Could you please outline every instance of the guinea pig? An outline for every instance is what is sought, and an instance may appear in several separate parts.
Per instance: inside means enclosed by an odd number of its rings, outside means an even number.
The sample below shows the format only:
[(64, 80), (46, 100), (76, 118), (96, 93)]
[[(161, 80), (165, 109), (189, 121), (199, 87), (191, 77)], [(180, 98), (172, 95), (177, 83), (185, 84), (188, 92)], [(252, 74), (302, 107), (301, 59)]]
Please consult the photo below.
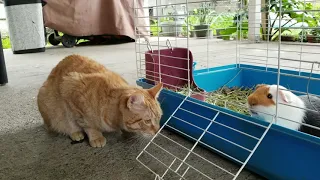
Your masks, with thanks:
[[(301, 131), (313, 135), (320, 137), (320, 131), (314, 128), (299, 124), (301, 123), (305, 123), (313, 126), (320, 127), (320, 98), (313, 96), (301, 95), (303, 96), (298, 96), (289, 91), (283, 86), (279, 86), (278, 111), (278, 117), (276, 121), (274, 121), (275, 124), (291, 129)], [(264, 120), (268, 122), (271, 122), (276, 112), (276, 101), (277, 85), (271, 85), (261, 84), (257, 85), (255, 91), (249, 95), (247, 100), (250, 111), (251, 116), (259, 118)], [(306, 109), (311, 109), (316, 111), (310, 111)]]

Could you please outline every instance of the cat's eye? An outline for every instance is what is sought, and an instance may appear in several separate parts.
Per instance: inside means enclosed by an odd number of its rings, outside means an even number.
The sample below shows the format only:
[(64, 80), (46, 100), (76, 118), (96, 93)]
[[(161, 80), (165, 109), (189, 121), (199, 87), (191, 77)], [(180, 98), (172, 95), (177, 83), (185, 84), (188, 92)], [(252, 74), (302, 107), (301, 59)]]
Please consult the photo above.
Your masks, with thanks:
[(144, 123), (147, 124), (151, 124), (151, 120), (144, 120)]
[(267, 98), (272, 99), (272, 94), (269, 93), (267, 96)]

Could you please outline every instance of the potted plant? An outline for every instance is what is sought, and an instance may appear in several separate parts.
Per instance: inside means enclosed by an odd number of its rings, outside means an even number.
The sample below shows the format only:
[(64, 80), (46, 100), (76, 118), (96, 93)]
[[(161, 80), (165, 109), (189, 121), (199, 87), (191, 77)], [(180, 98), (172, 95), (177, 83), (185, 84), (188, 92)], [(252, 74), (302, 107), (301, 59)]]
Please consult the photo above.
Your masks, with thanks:
[(221, 35), (220, 31), (225, 29), (223, 28), (216, 28), (218, 29), (214, 29), (216, 30), (216, 34), (217, 38), (221, 39)]
[(182, 13), (180, 12), (176, 12), (174, 13), (168, 13), (168, 17), (164, 17), (160, 19), (160, 24), (162, 32), (161, 32), (163, 36), (174, 36), (178, 35), (179, 36), (183, 31), (183, 29), (184, 19), (178, 18), (178, 16), (174, 17), (171, 16), (176, 15), (178, 15)]
[[(194, 28), (193, 26), (195, 23), (196, 25), (198, 21), (198, 17), (194, 15), (191, 15), (187, 18), (186, 18), (184, 23), (183, 30), (182, 34), (186, 37), (196, 37), (195, 34)], [(187, 30), (189, 30), (189, 34), (187, 34)]]
[(308, 42), (307, 38), (308, 32), (309, 31), (300, 31), (298, 35), (297, 40), (300, 42)]
[(217, 38), (222, 39), (221, 32), (221, 31), (225, 30), (225, 29), (233, 24), (232, 21), (233, 18), (231, 13), (229, 14), (221, 15), (217, 17), (214, 23), (212, 23), (211, 28), (212, 29), (215, 31), (213, 33)]
[(160, 22), (159, 24), (161, 27), (161, 34), (164, 36), (175, 36), (175, 32), (177, 27), (176, 26), (176, 22), (175, 24), (174, 18), (172, 18), (170, 13), (168, 13), (168, 17), (164, 17), (160, 18)]
[(307, 35), (307, 41), (310, 43), (319, 43), (320, 41), (320, 29), (312, 29)]
[(248, 12), (249, 11), (245, 10), (234, 14), (232, 24), (230, 24), (225, 28), (221, 30), (220, 31), (221, 38), (224, 40), (238, 39), (243, 38), (248, 35)]
[(294, 42), (296, 38), (295, 37), (290, 34), (292, 33), (285, 32), (281, 34), (281, 41), (287, 41)]
[(195, 9), (194, 12), (194, 13), (198, 18), (198, 22), (197, 24), (192, 27), (194, 27), (195, 35), (198, 37), (206, 37), (212, 34), (212, 29), (211, 31), (210, 26), (212, 22), (213, 17), (212, 16), (215, 12), (212, 8), (212, 6), (207, 3), (202, 3), (199, 9)]

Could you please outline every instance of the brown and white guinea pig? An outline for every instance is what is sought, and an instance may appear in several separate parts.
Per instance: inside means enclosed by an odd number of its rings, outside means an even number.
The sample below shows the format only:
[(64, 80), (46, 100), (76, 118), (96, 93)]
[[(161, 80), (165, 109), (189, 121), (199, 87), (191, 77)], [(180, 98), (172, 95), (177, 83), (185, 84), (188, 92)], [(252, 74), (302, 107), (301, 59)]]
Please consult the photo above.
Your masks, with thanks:
[[(320, 131), (316, 129), (306, 126), (299, 124), (301, 123), (305, 123), (313, 126), (320, 127), (320, 98), (313, 96), (301, 95), (303, 96), (298, 96), (289, 91), (283, 86), (279, 86), (279, 103), (283, 103), (278, 105), (278, 118), (275, 124), (291, 129), (301, 131), (313, 135), (320, 137)], [(256, 86), (256, 88), (254, 92), (248, 96), (248, 105), (250, 109), (250, 114), (254, 117), (260, 118), (268, 122), (271, 122), (276, 112), (276, 101), (277, 85), (271, 85), (261, 84)], [(312, 109), (316, 111), (309, 111), (305, 109)]]

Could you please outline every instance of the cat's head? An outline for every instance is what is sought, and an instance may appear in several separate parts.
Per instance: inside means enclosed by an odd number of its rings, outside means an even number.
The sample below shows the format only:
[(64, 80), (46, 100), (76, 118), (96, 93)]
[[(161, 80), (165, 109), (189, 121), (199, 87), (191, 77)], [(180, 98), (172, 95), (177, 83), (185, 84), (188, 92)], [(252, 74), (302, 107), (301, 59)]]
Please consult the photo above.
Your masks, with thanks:
[(121, 107), (123, 121), (122, 125), (124, 130), (131, 132), (141, 133), (144, 135), (154, 135), (159, 130), (160, 126), (160, 121), (162, 114), (162, 110), (159, 103), (157, 99), (159, 94), (162, 89), (163, 84), (159, 82), (159, 84), (149, 89), (141, 89), (137, 88), (133, 91), (127, 97), (125, 101), (125, 105)]

